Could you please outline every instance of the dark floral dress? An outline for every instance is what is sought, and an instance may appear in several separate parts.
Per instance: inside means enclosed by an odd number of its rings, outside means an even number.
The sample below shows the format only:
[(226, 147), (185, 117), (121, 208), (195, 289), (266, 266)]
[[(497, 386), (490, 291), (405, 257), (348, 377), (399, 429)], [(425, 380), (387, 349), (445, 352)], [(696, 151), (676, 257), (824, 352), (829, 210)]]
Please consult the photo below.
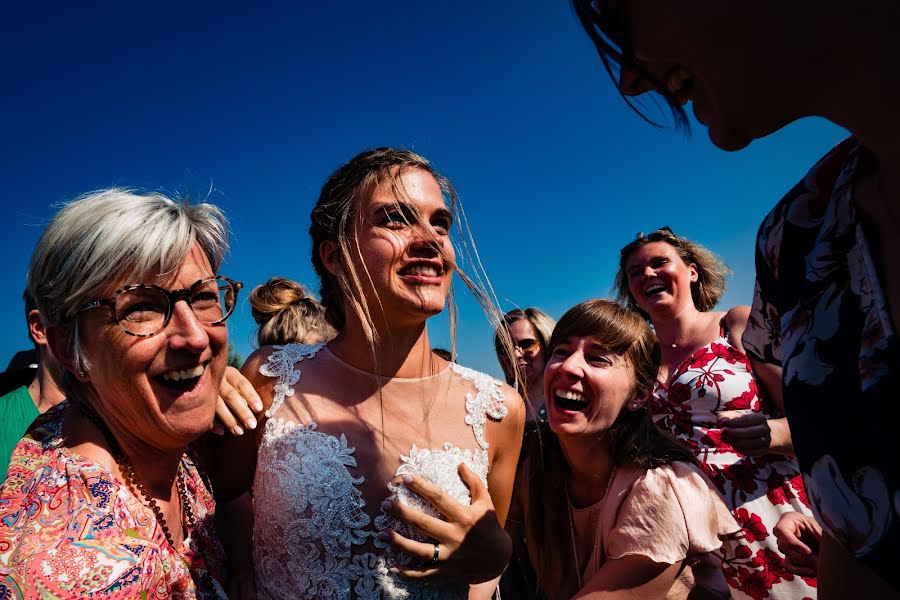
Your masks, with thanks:
[(812, 507), (824, 529), (893, 586), (900, 586), (900, 570), (896, 569), (900, 550), (900, 471), (897, 466), (898, 450), (900, 348), (880, 282), (853, 199), (853, 183), (861, 153), (868, 151), (851, 137), (822, 158), (770, 213), (760, 228), (756, 252), (757, 283), (752, 313), (742, 344), (758, 360), (782, 366), (784, 398), (792, 435)]
[(797, 461), (791, 457), (778, 454), (751, 457), (739, 454), (728, 444), (722, 441), (722, 429), (716, 424), (721, 411), (759, 412), (771, 417), (774, 412), (765, 398), (760, 395), (747, 357), (729, 343), (723, 319), (719, 337), (684, 360), (671, 376), (669, 388), (659, 382), (652, 399), (651, 410), (657, 425), (669, 432), (695, 453), (702, 469), (714, 484), (742, 528), (742, 536), (727, 541), (723, 547), (723, 570), (734, 599), (796, 599), (816, 597), (816, 580), (798, 577), (787, 571), (772, 530), (783, 513), (793, 511), (809, 512), (806, 495)]

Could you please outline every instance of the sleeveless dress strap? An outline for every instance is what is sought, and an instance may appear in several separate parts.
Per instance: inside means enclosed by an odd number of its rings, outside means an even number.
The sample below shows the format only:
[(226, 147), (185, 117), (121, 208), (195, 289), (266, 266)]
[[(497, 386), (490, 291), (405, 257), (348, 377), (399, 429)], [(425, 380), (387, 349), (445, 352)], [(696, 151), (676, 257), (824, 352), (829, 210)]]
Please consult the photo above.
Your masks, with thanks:
[(473, 382), (477, 390), (477, 395), (473, 397), (472, 393), (466, 394), (466, 405), (467, 415), (464, 421), (472, 427), (477, 443), (483, 450), (487, 450), (489, 444), (485, 438), (484, 431), (488, 416), (494, 420), (499, 421), (508, 414), (508, 410), (504, 403), (505, 398), (500, 381), (488, 375), (460, 365), (453, 363), (452, 367), (455, 373), (466, 379)]
[(293, 368), (295, 364), (305, 359), (314, 357), (324, 344), (309, 345), (295, 344), (290, 344), (282, 346), (274, 345), (274, 351), (269, 356), (266, 362), (259, 367), (259, 373), (265, 376), (279, 379), (274, 388), (274, 396), (272, 404), (265, 414), (266, 418), (271, 418), (278, 410), (286, 397), (294, 394), (293, 385), (299, 381), (301, 370)]

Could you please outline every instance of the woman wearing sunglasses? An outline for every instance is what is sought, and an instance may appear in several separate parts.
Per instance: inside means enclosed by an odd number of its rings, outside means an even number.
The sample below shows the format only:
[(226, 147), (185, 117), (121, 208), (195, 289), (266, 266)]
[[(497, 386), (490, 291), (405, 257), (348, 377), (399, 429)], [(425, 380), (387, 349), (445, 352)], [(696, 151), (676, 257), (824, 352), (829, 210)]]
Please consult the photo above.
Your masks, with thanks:
[(226, 219), (214, 205), (178, 203), (158, 194), (137, 194), (115, 189), (88, 195), (65, 206), (44, 231), (31, 259), (27, 290), (35, 298), (54, 353), (66, 370), (64, 384), (67, 400), (39, 417), (13, 452), (7, 478), (0, 490), (0, 596), (55, 598), (92, 597), (143, 597), (224, 598), (219, 579), (222, 553), (213, 528), (213, 495), (188, 453), (188, 445), (210, 429), (227, 357), (226, 321), (233, 310), (241, 285), (216, 274), (228, 248)]
[(785, 570), (772, 530), (783, 513), (797, 510), (809, 515), (804, 486), (792, 448), (790, 434), (783, 412), (778, 376), (763, 380), (751, 367), (741, 345), (741, 335), (746, 326), (749, 307), (739, 306), (722, 313), (713, 310), (724, 291), (727, 269), (715, 254), (666, 228), (639, 237), (621, 250), (616, 286), (619, 298), (652, 323), (661, 344), (662, 360), (650, 407), (657, 424), (694, 452), (702, 468), (712, 480), (744, 531), (743, 538), (726, 543), (723, 569), (735, 598), (757, 597), (764, 590), (769, 598), (799, 598), (816, 596), (815, 580), (796, 577)]
[[(495, 351), (507, 382), (521, 391), (526, 403), (527, 417), (528, 421), (546, 421), (546, 411), (543, 384), (543, 375), (547, 357), (547, 345), (556, 322), (549, 315), (537, 308), (530, 307), (525, 309), (515, 309), (506, 313), (501, 324), (496, 330), (494, 339)], [(515, 364), (511, 362), (504, 348), (502, 337), (504, 331), (508, 334), (513, 345)]]

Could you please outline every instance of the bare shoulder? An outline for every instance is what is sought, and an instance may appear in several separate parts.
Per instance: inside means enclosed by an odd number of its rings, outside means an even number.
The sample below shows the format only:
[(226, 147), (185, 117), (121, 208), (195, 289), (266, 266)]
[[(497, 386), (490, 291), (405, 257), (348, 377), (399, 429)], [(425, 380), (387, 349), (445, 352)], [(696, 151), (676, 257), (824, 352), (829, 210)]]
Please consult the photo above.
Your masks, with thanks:
[(520, 448), (526, 417), (526, 410), (524, 401), (515, 389), (506, 383), (501, 383), (500, 392), (503, 396), (503, 404), (506, 409), (506, 415), (498, 422), (494, 423), (493, 428), (495, 432), (491, 437), (492, 444), (496, 444), (500, 449), (515, 448), (517, 452)]
[(260, 371), (260, 367), (268, 363), (271, 356), (277, 351), (275, 346), (263, 346), (250, 354), (241, 369), (241, 373), (247, 378), (258, 392), (262, 388), (270, 387), (274, 385), (273, 378), (263, 375)]
[(739, 305), (728, 310), (725, 316), (728, 333), (729, 342), (743, 353), (743, 348), (741, 339), (746, 328), (751, 311), (751, 307), (747, 305)]

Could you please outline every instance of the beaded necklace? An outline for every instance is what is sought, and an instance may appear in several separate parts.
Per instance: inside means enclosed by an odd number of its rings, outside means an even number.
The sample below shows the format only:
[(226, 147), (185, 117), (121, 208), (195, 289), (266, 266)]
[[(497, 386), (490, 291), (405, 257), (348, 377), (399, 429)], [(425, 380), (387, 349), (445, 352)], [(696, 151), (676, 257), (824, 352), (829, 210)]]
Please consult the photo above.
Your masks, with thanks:
[[(77, 401), (76, 405), (80, 412), (92, 422), (100, 431), (107, 443), (114, 459), (126, 476), (126, 485), (130, 484), (139, 491), (145, 503), (150, 507), (162, 529), (169, 546), (175, 551), (176, 547), (168, 526), (161, 509), (154, 498), (150, 495), (137, 477), (131, 464), (107, 425), (92, 408), (85, 401)], [(192, 508), (188, 498), (185, 480), (183, 462), (180, 461), (177, 474), (176, 485), (181, 506), (188, 525), (185, 540), (195, 528), (195, 522)]]

